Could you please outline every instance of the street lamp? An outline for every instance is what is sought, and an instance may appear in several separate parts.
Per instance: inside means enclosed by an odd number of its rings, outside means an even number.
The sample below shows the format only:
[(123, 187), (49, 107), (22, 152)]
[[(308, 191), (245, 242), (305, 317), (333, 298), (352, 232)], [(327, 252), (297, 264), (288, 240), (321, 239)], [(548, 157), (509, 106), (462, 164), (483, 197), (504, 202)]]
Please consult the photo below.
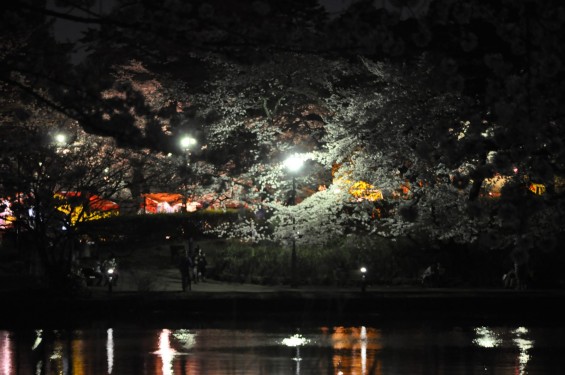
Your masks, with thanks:
[(362, 267), (360, 268), (361, 276), (361, 291), (364, 292), (366, 291), (366, 275), (367, 271), (366, 267)]
[(67, 140), (67, 138), (65, 134), (63, 133), (57, 133), (54, 138), (57, 144), (61, 145), (65, 145)]
[(196, 145), (197, 142), (195, 138), (188, 136), (183, 136), (180, 140), (180, 144), (183, 150), (188, 151), (195, 145)]
[(59, 132), (55, 134), (54, 133), (52, 141), (56, 148), (56, 152), (59, 153), (66, 154), (68, 151), (67, 146), (68, 142), (68, 138), (66, 134), (62, 132)]
[[(296, 174), (301, 168), (303, 164), (304, 160), (300, 155), (295, 154), (290, 156), (284, 161), (284, 165), (289, 172), (292, 173), (292, 206), (296, 205)], [(297, 287), (296, 266), (297, 266), (296, 243), (296, 222), (294, 214), (292, 217), (292, 222), (293, 226), (292, 231), (292, 242), (291, 265), (291, 287)]]
[(184, 204), (185, 212), (188, 212), (188, 171), (190, 150), (195, 146), (197, 142), (196, 139), (190, 136), (183, 136), (179, 142), (181, 147), (184, 152), (183, 154), (184, 158), (184, 166), (185, 170), (184, 179), (184, 184), (186, 191), (185, 190)]

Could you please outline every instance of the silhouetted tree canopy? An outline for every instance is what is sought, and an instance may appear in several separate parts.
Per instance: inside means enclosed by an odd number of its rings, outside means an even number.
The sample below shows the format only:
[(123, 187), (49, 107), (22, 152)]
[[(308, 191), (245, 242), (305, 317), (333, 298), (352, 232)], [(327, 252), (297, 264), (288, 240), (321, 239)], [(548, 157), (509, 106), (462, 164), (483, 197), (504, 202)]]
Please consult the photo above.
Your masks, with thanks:
[[(322, 242), (354, 232), (385, 236), (423, 234), (434, 239), (480, 243), (489, 248), (505, 248), (527, 237), (530, 251), (563, 229), (564, 119), (563, 51), (565, 8), (559, 1), (509, 0), (465, 0), (358, 1), (334, 14), (314, 0), (240, 1), (115, 1), (111, 3), (79, 0), (40, 1), (22, 0), (1, 5), (0, 74), (2, 126), (29, 126), (38, 109), (82, 129), (86, 134), (111, 140), (117, 149), (128, 150), (130, 172), (122, 183), (134, 197), (153, 188), (188, 189), (195, 194), (245, 201), (252, 210), (270, 211), (262, 227), (245, 219), (219, 231), (226, 235), (289, 239), (291, 216), (295, 218), (305, 241)], [(308, 162), (299, 178), (298, 206), (285, 206), (292, 182), (280, 162), (293, 151), (307, 155)], [(356, 181), (383, 195), (376, 199), (351, 199), (350, 189)], [(199, 141), (189, 154), (178, 146), (179, 137), (188, 133)], [(542, 185), (546, 193), (534, 194), (531, 183)], [(65, 25), (79, 27), (79, 31), (63, 33)], [(2, 182), (2, 194), (9, 190), (11, 183)]]

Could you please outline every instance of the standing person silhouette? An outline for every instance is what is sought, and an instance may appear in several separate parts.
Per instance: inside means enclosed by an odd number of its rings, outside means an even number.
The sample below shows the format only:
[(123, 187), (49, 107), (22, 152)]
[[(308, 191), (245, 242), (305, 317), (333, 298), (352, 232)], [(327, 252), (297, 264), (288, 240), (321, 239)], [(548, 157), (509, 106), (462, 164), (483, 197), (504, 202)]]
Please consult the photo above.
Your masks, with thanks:
[(186, 252), (185, 254), (180, 256), (178, 264), (179, 270), (181, 275), (182, 291), (191, 290), (191, 272), (193, 265), (191, 259)]
[(195, 258), (196, 278), (197, 281), (204, 281), (205, 279), (207, 262), (205, 254), (199, 246), (197, 246), (196, 249), (197, 253)]

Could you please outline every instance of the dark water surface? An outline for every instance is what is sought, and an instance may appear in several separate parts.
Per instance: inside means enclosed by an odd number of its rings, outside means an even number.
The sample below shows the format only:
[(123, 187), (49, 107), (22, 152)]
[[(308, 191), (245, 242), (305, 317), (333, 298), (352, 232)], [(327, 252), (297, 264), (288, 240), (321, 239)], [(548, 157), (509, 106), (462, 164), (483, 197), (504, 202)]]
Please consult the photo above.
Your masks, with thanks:
[(164, 323), (160, 326), (138, 324), (95, 322), (80, 328), (34, 327), (0, 328), (0, 375), (40, 374), (85, 375), (112, 374), (120, 375), (259, 374), (381, 374), (391, 375), (446, 374), (450, 375), (497, 374), (513, 375), (526, 374), (562, 374), (565, 360), (565, 327), (531, 323), (506, 325), (496, 321), (496, 325), (429, 321), (395, 321), (363, 323), (352, 325), (294, 325), (265, 319), (251, 323), (206, 323), (202, 325), (191, 323)]

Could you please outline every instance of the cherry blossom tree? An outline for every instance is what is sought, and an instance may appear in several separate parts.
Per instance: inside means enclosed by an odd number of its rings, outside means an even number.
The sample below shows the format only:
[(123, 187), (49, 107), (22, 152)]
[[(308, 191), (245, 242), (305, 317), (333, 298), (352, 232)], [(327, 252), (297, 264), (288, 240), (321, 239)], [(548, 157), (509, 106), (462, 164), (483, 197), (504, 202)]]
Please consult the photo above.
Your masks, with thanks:
[[(563, 174), (563, 111), (562, 107), (563, 11), (559, 2), (426, 0), (392, 1), (357, 1), (340, 13), (329, 16), (315, 1), (293, 2), (242, 1), (236, 5), (218, 1), (148, 3), (119, 1), (113, 10), (100, 13), (77, 1), (58, 1), (59, 9), (24, 1), (5, 5), (0, 80), (46, 107), (76, 121), (87, 133), (115, 138), (116, 146), (136, 150), (129, 189), (136, 197), (160, 176), (171, 184), (162, 188), (179, 189), (186, 175), (190, 176), (190, 191), (211, 197), (209, 202), (243, 201), (255, 216), (242, 212), (239, 222), (230, 227), (226, 235), (287, 240), (300, 231), (301, 241), (320, 244), (353, 233), (387, 237), (420, 236), (435, 240), (474, 243), (487, 248), (506, 248), (520, 242), (523, 248), (549, 248), (544, 242), (562, 232), (562, 190), (559, 177)], [(54, 18), (71, 20), (91, 26), (75, 45), (58, 42), (47, 33)], [(297, 206), (288, 205), (293, 184), (282, 166), (282, 159), (297, 151), (310, 159), (298, 180)], [(199, 146), (191, 152), (189, 169), (178, 168), (185, 156), (177, 145), (178, 136), (188, 131), (197, 137)], [(89, 51), (80, 63), (70, 64), (77, 45)], [(532, 182), (538, 184), (546, 190), (541, 197), (528, 190)], [(494, 181), (505, 181), (497, 186), (498, 199), (488, 195)], [(36, 28), (23, 27), (22, 18), (31, 22)]]
[(69, 272), (73, 260), (77, 255), (75, 245), (78, 241), (77, 229), (81, 222), (91, 219), (97, 209), (100, 216), (104, 214), (101, 207), (106, 199), (119, 199), (131, 172), (127, 162), (129, 152), (117, 149), (110, 140), (85, 134), (76, 124), (60, 115), (33, 104), (22, 106), (17, 102), (10, 108), (10, 98), (3, 102), (2, 142), (0, 172), (0, 195), (9, 202), (13, 217), (11, 224), (17, 234), (17, 247), (26, 263), (27, 271), (36, 276), (44, 276), (55, 286), (61, 286), (65, 276)]

